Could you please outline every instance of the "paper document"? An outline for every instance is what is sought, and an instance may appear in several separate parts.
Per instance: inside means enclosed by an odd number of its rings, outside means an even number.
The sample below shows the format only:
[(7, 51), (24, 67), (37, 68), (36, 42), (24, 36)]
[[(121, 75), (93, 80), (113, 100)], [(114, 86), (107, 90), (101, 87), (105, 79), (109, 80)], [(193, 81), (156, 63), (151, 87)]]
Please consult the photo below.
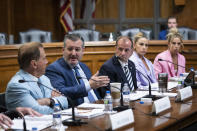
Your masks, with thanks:
[[(178, 82), (170, 82), (172, 81), (168, 82), (168, 90), (169, 90), (176, 87), (178, 84)], [(151, 86), (151, 90), (158, 91), (159, 90), (159, 86), (157, 81), (156, 83), (152, 83)], [(149, 90), (149, 86), (141, 86), (139, 89), (145, 90)]]
[(85, 108), (98, 109), (104, 109), (105, 108), (104, 104), (98, 104), (88, 103), (84, 103), (80, 105), (79, 104), (78, 108)]
[[(101, 115), (105, 114), (104, 113), (103, 109), (90, 109), (86, 108), (88, 109), (75, 108), (75, 116), (77, 117), (86, 118), (90, 118), (95, 117)], [(68, 109), (64, 110), (63, 109), (62, 114), (71, 115), (72, 115), (72, 108)]]
[(148, 91), (136, 91), (134, 94), (133, 91), (130, 95), (130, 100), (132, 101), (137, 100), (145, 96), (146, 95), (148, 95)]
[[(31, 130), (33, 126), (34, 127), (37, 127), (37, 130), (41, 130), (46, 128), (50, 126), (52, 126), (52, 115), (44, 115), (40, 117), (25, 116), (25, 118), (26, 126), (27, 130)], [(19, 129), (23, 130), (23, 119), (14, 119), (13, 122), (14, 123), (11, 128), (12, 129)], [(62, 120), (68, 119), (72, 117), (70, 116), (66, 116), (62, 115)]]
[[(133, 91), (130, 95), (130, 101), (134, 101), (139, 99), (149, 94), (149, 91), (136, 91), (134, 94)], [(164, 97), (164, 96), (175, 97), (177, 96), (177, 93), (171, 93), (167, 92), (165, 93), (161, 93), (157, 91), (151, 91), (151, 94), (154, 95)]]

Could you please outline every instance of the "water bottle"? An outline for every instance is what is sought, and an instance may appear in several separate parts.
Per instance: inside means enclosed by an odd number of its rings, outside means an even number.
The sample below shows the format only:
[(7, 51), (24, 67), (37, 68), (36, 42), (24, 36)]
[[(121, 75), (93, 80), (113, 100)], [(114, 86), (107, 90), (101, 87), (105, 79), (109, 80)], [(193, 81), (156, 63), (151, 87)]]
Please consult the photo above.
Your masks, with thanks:
[(184, 88), (184, 77), (182, 73), (181, 73), (179, 77), (178, 82), (177, 89), (181, 89)]
[(60, 103), (56, 103), (54, 106), (53, 111), (54, 109), (53, 118), (53, 125), (54, 127), (52, 128), (60, 129), (62, 121), (61, 116), (61, 110), (59, 104)]
[(110, 93), (110, 91), (106, 91), (106, 95), (104, 99), (105, 110), (103, 111), (107, 112), (111, 112), (113, 108), (112, 101), (112, 97)]
[(122, 90), (123, 96), (123, 100), (125, 105), (129, 105), (130, 99), (130, 89), (128, 85), (128, 83), (125, 83)]
[(110, 34), (108, 42), (109, 41), (113, 41), (113, 36), (111, 32)]

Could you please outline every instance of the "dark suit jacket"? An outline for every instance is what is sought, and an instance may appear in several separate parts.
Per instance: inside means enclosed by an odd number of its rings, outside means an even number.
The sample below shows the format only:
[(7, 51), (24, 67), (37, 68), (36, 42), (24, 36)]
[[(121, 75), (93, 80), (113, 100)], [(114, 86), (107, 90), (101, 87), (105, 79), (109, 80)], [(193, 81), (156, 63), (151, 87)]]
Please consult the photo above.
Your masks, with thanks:
[[(50, 80), (53, 87), (57, 89), (62, 93), (69, 97), (73, 100), (75, 105), (78, 105), (84, 102), (83, 97), (87, 96), (88, 94), (88, 93), (85, 88), (84, 85), (78, 85), (77, 81), (72, 70), (68, 64), (67, 64), (63, 58), (61, 58), (56, 61), (48, 66), (46, 69), (46, 76), (48, 76)], [(80, 62), (79, 64), (82, 69), (84, 72), (88, 80), (91, 78), (91, 72), (88, 67), (84, 64)], [(100, 99), (100, 97), (96, 90), (94, 90), (95, 93), (98, 99)]]
[[(99, 75), (105, 75), (109, 77), (110, 78), (110, 82), (120, 82), (123, 87), (124, 82), (125, 83), (127, 83), (127, 79), (125, 74), (121, 66), (121, 65), (116, 56), (113, 56), (113, 57), (104, 63), (101, 67), (99, 73)], [(136, 70), (135, 66), (133, 62), (129, 60), (128, 62), (128, 66), (131, 73), (134, 87), (134, 89), (137, 89), (136, 71)], [(102, 87), (97, 89), (97, 90), (102, 98), (104, 98), (106, 90), (110, 90), (109, 86), (105, 87)]]

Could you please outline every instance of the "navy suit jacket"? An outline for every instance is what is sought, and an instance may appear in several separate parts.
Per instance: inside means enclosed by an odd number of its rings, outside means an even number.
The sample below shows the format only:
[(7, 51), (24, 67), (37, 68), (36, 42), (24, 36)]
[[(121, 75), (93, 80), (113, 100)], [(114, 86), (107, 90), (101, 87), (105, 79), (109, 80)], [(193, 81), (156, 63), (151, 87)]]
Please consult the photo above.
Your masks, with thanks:
[[(124, 83), (127, 83), (127, 79), (125, 74), (117, 57), (115, 56), (113, 56), (113, 57), (104, 63), (101, 67), (99, 73), (99, 75), (105, 75), (109, 77), (110, 78), (110, 82), (120, 82), (122, 87)], [(137, 89), (136, 71), (136, 69), (134, 63), (132, 61), (128, 60), (128, 66), (131, 73), (134, 87), (134, 89)], [(102, 87), (97, 89), (97, 90), (102, 98), (104, 98), (106, 90), (110, 90), (109, 86), (105, 87)]]
[(159, 35), (159, 40), (166, 40), (167, 38), (166, 39), (167, 31), (167, 30), (164, 30), (160, 32)]
[[(79, 85), (71, 68), (65, 61), (64, 58), (60, 58), (53, 63), (49, 65), (46, 69), (46, 75), (51, 81), (52, 86), (57, 89), (66, 96), (70, 97), (73, 101), (74, 99), (74, 104), (75, 106), (80, 104), (84, 102), (83, 96), (84, 97), (88, 96), (88, 93), (85, 88), (84, 85)], [(80, 67), (81, 67), (85, 74), (88, 80), (91, 78), (91, 72), (88, 67), (84, 64), (80, 62), (79, 63)], [(96, 90), (94, 90), (94, 92), (96, 95), (99, 100), (100, 98), (100, 97)]]

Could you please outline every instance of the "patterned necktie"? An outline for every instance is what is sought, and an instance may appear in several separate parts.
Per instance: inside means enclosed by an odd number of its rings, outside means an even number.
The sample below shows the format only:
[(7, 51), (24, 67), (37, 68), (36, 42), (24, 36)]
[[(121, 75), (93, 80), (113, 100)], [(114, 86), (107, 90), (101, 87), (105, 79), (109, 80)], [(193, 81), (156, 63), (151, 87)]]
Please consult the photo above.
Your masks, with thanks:
[[(76, 66), (74, 68), (75, 71), (75, 75), (79, 85), (80, 84), (81, 84), (85, 86), (85, 84), (82, 77), (81, 77), (79, 72), (78, 71), (79, 68)], [(91, 103), (95, 102), (95, 100), (93, 96), (89, 90), (88, 94), (88, 98)]]
[(125, 73), (128, 83), (129, 86), (131, 90), (133, 90), (132, 87), (133, 89), (133, 84), (132, 77), (131, 73), (128, 67), (128, 65), (125, 65), (124, 67)]

